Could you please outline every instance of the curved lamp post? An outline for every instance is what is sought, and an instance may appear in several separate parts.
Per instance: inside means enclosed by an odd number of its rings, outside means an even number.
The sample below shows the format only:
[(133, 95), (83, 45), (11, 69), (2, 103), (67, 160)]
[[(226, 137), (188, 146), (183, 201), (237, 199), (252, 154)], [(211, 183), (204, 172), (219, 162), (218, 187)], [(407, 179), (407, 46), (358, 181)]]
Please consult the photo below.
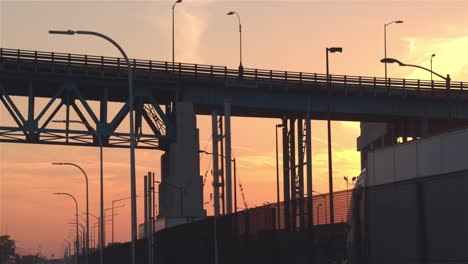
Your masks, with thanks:
[(172, 66), (174, 71), (175, 55), (175, 20), (175, 7), (177, 4), (182, 2), (182, 0), (178, 0), (173, 4), (172, 9)]
[[(100, 146), (100, 181), (101, 191), (105, 190), (104, 189), (103, 184), (104, 186), (103, 171), (103, 145), (101, 137), (98, 135), (97, 131), (88, 124), (84, 122), (76, 120), (62, 120), (54, 120), (51, 122), (58, 123), (73, 123), (82, 124), (84, 125), (95, 134)], [(88, 197), (88, 179), (86, 174), (82, 168), (75, 164), (71, 163), (53, 163), (53, 165), (71, 165), (76, 167), (82, 171), (86, 178), (86, 190), (87, 202), (86, 206), (87, 216), (86, 221), (87, 229), (86, 238), (87, 236), (86, 247), (87, 255), (87, 259), (88, 261), (89, 249), (89, 220)], [(104, 197), (102, 191), (100, 197), (100, 203), (102, 207), (104, 203), (104, 200), (103, 202)], [(100, 246), (100, 251), (104, 250)]]
[[(125, 200), (131, 199), (131, 197), (125, 197), (127, 198), (115, 199), (117, 200), (112, 200), (112, 244), (114, 244), (114, 218), (113, 220), (114, 214), (114, 209), (119, 207), (115, 207), (114, 204), (117, 202)], [(121, 207), (127, 206), (125, 205)]]
[(78, 263), (78, 254), (79, 250), (78, 245), (79, 241), (78, 226), (78, 205), (77, 201), (74, 196), (68, 193), (58, 192), (56, 193), (52, 193), (55, 195), (65, 195), (70, 197), (74, 200), (76, 212), (76, 242), (75, 246), (76, 248), (75, 259), (75, 263)]
[[(387, 58), (387, 40), (386, 35), (387, 35), (386, 31), (388, 26), (394, 23), (397, 24), (403, 23), (403, 21), (401, 20), (395, 20), (388, 23), (384, 24), (384, 58)], [(385, 85), (387, 85), (387, 66), (385, 63)]]
[(398, 66), (403, 66), (419, 68), (430, 72), (435, 75), (446, 81), (446, 89), (449, 90), (450, 88), (450, 83), (451, 79), (449, 74), (445, 77), (431, 70), (424, 67), (418, 65), (408, 64), (403, 63), (400, 61), (396, 59), (390, 58), (384, 58), (379, 61), (386, 64), (389, 63), (396, 63), (400, 65)]
[[(129, 99), (128, 99), (130, 122), (130, 157), (131, 199), (131, 233), (132, 237), (131, 250), (131, 263), (136, 264), (136, 254), (135, 250), (137, 235), (136, 188), (135, 165), (135, 151), (134, 128), (133, 101), (133, 82), (132, 71), (129, 59), (125, 52), (117, 42), (105, 35), (97, 32), (89, 31), (85, 31), (77, 30), (79, 31), (67, 30), (50, 30), (49, 34), (73, 35), (77, 34), (97, 36), (106, 40), (115, 46), (120, 51), (126, 62), (128, 71), (128, 77)], [(101, 217), (101, 231), (101, 239), (103, 239), (103, 215), (104, 213), (103, 198), (101, 197), (101, 203), (100, 209)], [(100, 263), (103, 264), (103, 251), (100, 249)], [(101, 196), (103, 195), (103, 187), (101, 184)]]
[(241, 22), (239, 14), (235, 11), (231, 11), (226, 14), (228, 15), (236, 15), (238, 19), (239, 25), (240, 42), (240, 60), (239, 71), (242, 77), (243, 72), (242, 57), (242, 29)]
[(86, 181), (86, 244), (85, 248), (86, 252), (86, 263), (88, 263), (89, 247), (89, 203), (88, 184), (88, 178), (86, 173), (79, 165), (72, 163), (52, 163), (52, 165), (59, 165), (72, 166), (77, 168), (82, 172), (85, 177)]
[[(437, 54), (432, 54), (430, 60), (430, 69), (432, 72), (433, 68), (433, 59), (436, 55)], [(431, 71), (431, 84), (433, 80), (433, 74)]]
[[(328, 141), (328, 158), (329, 180), (329, 189), (330, 205), (329, 203), (330, 209), (330, 224), (334, 224), (334, 212), (333, 189), (333, 175), (332, 156), (331, 131), (330, 108), (330, 101), (328, 107), (327, 129)], [(331, 80), (329, 72), (329, 53), (343, 53), (343, 47), (331, 47), (326, 49), (326, 73), (327, 79), (328, 89), (331, 90)]]

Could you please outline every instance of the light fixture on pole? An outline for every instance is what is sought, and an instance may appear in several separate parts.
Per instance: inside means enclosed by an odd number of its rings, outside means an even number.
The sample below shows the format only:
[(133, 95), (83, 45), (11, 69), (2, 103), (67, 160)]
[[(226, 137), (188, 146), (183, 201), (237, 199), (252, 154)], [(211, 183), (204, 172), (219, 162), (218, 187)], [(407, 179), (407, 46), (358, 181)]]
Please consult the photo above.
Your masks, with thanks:
[(242, 27), (240, 18), (239, 14), (235, 11), (231, 11), (226, 14), (228, 15), (233, 15), (235, 14), (237, 16), (239, 25), (239, 31), (240, 37), (239, 41), (240, 45), (240, 57), (239, 72), (241, 77), (243, 74), (242, 56)]
[(437, 54), (432, 54), (431, 58), (430, 59), (430, 63), (431, 77), (431, 84), (433, 80), (433, 72), (432, 74), (433, 68), (433, 59), (436, 55)]
[(175, 57), (175, 7), (177, 4), (182, 2), (182, 0), (178, 0), (173, 4), (172, 9), (172, 65), (174, 71)]
[[(130, 127), (129, 137), (130, 145), (130, 177), (131, 201), (131, 237), (132, 241), (131, 246), (131, 264), (136, 264), (136, 252), (135, 250), (137, 238), (137, 219), (136, 196), (135, 156), (134, 122), (133, 107), (133, 84), (132, 69), (128, 57), (119, 44), (109, 37), (101, 33), (90, 31), (85, 31), (77, 30), (79, 31), (67, 30), (50, 30), (49, 34), (73, 35), (77, 34), (97, 36), (106, 40), (115, 46), (120, 52), (126, 61), (128, 73), (128, 84), (129, 96), (128, 100)], [(103, 198), (101, 197), (101, 237), (102, 240), (103, 236), (103, 224), (102, 220), (104, 206), (103, 203)], [(100, 264), (103, 264), (103, 253), (100, 249)], [(101, 194), (103, 197), (103, 187), (101, 184)]]
[[(332, 159), (331, 128), (330, 97), (329, 99), (328, 106), (327, 124), (328, 146), (328, 159), (329, 181), (329, 188), (330, 204), (329, 202), (330, 210), (330, 224), (334, 224), (334, 220), (333, 187), (333, 172)], [(329, 70), (329, 53), (343, 53), (343, 47), (331, 47), (326, 49), (326, 71), (327, 81), (329, 92), (329, 96), (331, 92), (331, 80)]]
[[(346, 193), (347, 209), (349, 206), (349, 192), (348, 188), (350, 183), (349, 182), (348, 176), (345, 176), (343, 177), (346, 182)], [(356, 179), (356, 177), (352, 177), (351, 179), (352, 183), (350, 184), (354, 184), (354, 183)]]
[[(97, 132), (97, 130), (92, 127), (87, 123), (82, 121), (76, 120), (63, 120), (54, 120), (51, 122), (58, 123), (72, 123), (81, 124), (83, 125), (94, 134), (99, 144), (100, 148), (100, 188), (101, 192), (100, 197), (100, 203), (103, 207), (104, 205), (104, 200), (103, 202), (104, 196), (103, 192), (104, 188), (103, 167), (103, 144), (102, 140), (100, 136)], [(87, 188), (86, 193), (87, 191), (87, 213), (89, 213), (88, 204), (88, 180), (86, 175), (82, 169), (78, 166), (74, 164), (65, 164), (61, 163), (63, 164), (53, 164), (56, 165), (72, 165), (78, 168), (85, 174), (86, 178)], [(89, 215), (87, 215), (87, 244), (86, 246), (88, 252), (89, 250)], [(99, 249), (102, 250), (102, 248)], [(104, 243), (99, 243), (102, 244)], [(88, 255), (87, 258), (88, 260)]]
[[(387, 58), (387, 36), (386, 38), (387, 32), (387, 27), (392, 24), (394, 23), (399, 24), (404, 22), (401, 20), (395, 20), (388, 23), (384, 24), (384, 58)], [(387, 67), (385, 64), (385, 86), (387, 86)]]
[(396, 63), (400, 66), (404, 66), (411, 67), (419, 68), (430, 72), (435, 75), (446, 81), (446, 89), (449, 90), (450, 88), (450, 83), (451, 79), (449, 74), (445, 77), (431, 70), (424, 67), (418, 65), (408, 64), (403, 63), (400, 61), (396, 59), (392, 58), (384, 58), (379, 61), (385, 64), (390, 63)]
[(86, 263), (88, 263), (89, 253), (89, 198), (88, 187), (89, 189), (88, 178), (86, 172), (78, 165), (74, 163), (52, 163), (52, 165), (58, 165), (62, 166), (63, 165), (68, 166), (72, 166), (77, 168), (82, 172), (85, 177), (86, 183), (86, 246), (85, 244)]
[[(112, 200), (112, 215), (114, 215), (114, 209), (117, 208), (113, 205), (117, 202), (125, 200), (131, 199), (131, 197), (125, 197), (127, 198), (115, 199), (117, 200)], [(114, 220), (112, 217), (112, 243), (114, 243)]]
[(78, 224), (78, 205), (77, 201), (74, 196), (68, 193), (58, 192), (56, 193), (52, 193), (55, 195), (64, 195), (72, 198), (75, 204), (76, 213), (75, 218), (76, 216), (76, 240), (75, 249), (76, 247), (75, 254), (75, 263), (79, 264), (78, 263), (78, 261), (79, 243)]

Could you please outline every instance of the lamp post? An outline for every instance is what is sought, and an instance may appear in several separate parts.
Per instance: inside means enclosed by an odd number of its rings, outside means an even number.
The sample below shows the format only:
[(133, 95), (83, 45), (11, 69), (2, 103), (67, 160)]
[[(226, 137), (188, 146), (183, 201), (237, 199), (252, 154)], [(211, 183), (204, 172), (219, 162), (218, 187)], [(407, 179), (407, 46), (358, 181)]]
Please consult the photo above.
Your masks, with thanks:
[(433, 58), (434, 58), (436, 54), (432, 54), (431, 58), (430, 59), (430, 63), (431, 77), (431, 83), (432, 85), (433, 77), (433, 72), (432, 74), (433, 68)]
[(76, 213), (75, 218), (76, 216), (76, 232), (75, 255), (75, 263), (79, 264), (78, 263), (78, 254), (79, 250), (78, 245), (79, 241), (78, 228), (78, 205), (77, 201), (74, 196), (68, 193), (58, 192), (56, 193), (52, 193), (55, 195), (63, 195), (68, 196), (72, 198), (75, 204)]
[(240, 39), (239, 44), (240, 42), (240, 61), (239, 70), (241, 77), (243, 73), (242, 56), (242, 29), (241, 22), (239, 14), (235, 11), (231, 11), (226, 14), (228, 15), (233, 15), (235, 14), (237, 16), (239, 24), (239, 29)]
[[(113, 216), (114, 214), (114, 209), (117, 208), (113, 205), (117, 202), (125, 200), (131, 199), (131, 197), (126, 197), (128, 198), (124, 198), (113, 200), (112, 201), (112, 214)], [(113, 244), (114, 242), (114, 220), (112, 215), (112, 242)]]
[[(132, 236), (131, 251), (131, 264), (136, 264), (136, 260), (135, 249), (137, 237), (137, 223), (136, 192), (135, 162), (135, 151), (134, 128), (133, 103), (133, 82), (131, 64), (124, 50), (120, 46), (119, 44), (109, 37), (101, 33), (90, 31), (78, 31), (68, 30), (64, 31), (54, 30), (50, 30), (48, 34), (55, 34), (70, 35), (79, 34), (96, 36), (105, 39), (116, 47), (120, 51), (126, 62), (128, 71), (128, 80), (129, 96), (128, 100), (130, 121), (130, 133), (129, 137), (130, 145), (130, 168), (131, 202), (131, 231)], [(103, 224), (103, 210), (104, 208), (102, 196), (101, 198), (101, 237), (102, 240)], [(100, 253), (100, 264), (103, 264), (103, 253), (101, 248)], [(101, 197), (103, 194), (103, 187), (101, 183)]]
[(281, 227), (280, 220), (281, 219), (280, 214), (280, 207), (279, 209), (280, 203), (280, 194), (279, 175), (279, 170), (278, 145), (278, 128), (281, 128), (285, 126), (282, 124), (277, 124), (275, 127), (275, 132), (276, 138), (275, 136), (276, 152), (276, 187), (277, 199), (277, 203), (278, 211), (277, 209), (278, 224), (278, 228), (280, 228)]
[(72, 166), (77, 168), (82, 172), (85, 177), (86, 183), (86, 243), (85, 249), (86, 251), (86, 263), (88, 263), (89, 253), (89, 204), (88, 185), (88, 178), (86, 172), (78, 165), (74, 163), (52, 163), (52, 165), (59, 165)]
[[(347, 209), (349, 206), (349, 192), (348, 188), (350, 183), (349, 182), (348, 176), (345, 176), (343, 177), (346, 182), (346, 193)], [(356, 177), (352, 177), (351, 179), (352, 183), (351, 184), (355, 183)]]
[(173, 4), (172, 9), (172, 63), (173, 69), (174, 71), (175, 57), (175, 7), (177, 4), (182, 2), (182, 0), (178, 0)]
[(125, 207), (127, 206), (126, 204), (118, 206), (114, 206), (114, 203), (112, 203), (112, 207), (110, 208), (105, 209), (105, 211), (112, 210), (111, 213), (111, 219), (112, 235), (112, 243), (114, 243), (114, 216), (116, 216), (119, 214), (114, 214), (114, 209), (119, 208)]
[[(100, 222), (99, 219), (100, 218), (91, 213), (88, 214), (92, 216), (97, 220), (97, 224), (101, 223)], [(95, 234), (95, 230), (94, 230), (93, 235), (93, 241), (94, 246), (96, 245)], [(98, 243), (100, 243), (100, 237), (99, 239), (100, 234), (99, 225), (98, 228)], [(93, 226), (93, 230), (94, 228), (95, 229), (96, 223)]]
[[(81, 240), (82, 245), (87, 243), (85, 238), (86, 234), (86, 228), (83, 224), (79, 223), (78, 224), (81, 228), (81, 232), (82, 236), (81, 234), (82, 242)], [(68, 222), (67, 224), (73, 225), (77, 224), (74, 222)], [(81, 248), (81, 252), (84, 253), (85, 248)], [(80, 252), (80, 247), (79, 250)]]
[[(387, 27), (392, 24), (394, 23), (399, 24), (404, 22), (401, 20), (395, 20), (388, 23), (384, 24), (384, 58), (387, 58), (387, 42), (386, 37), (387, 33)], [(387, 66), (385, 63), (385, 86), (387, 86)]]
[[(333, 179), (332, 156), (331, 133), (330, 102), (329, 100), (328, 105), (328, 113), (327, 124), (328, 146), (328, 158), (329, 180), (329, 185), (330, 205), (329, 203), (330, 209), (330, 224), (334, 223), (334, 216), (333, 193)], [(330, 48), (326, 48), (326, 70), (327, 82), (329, 90), (331, 89), (331, 81), (329, 71), (329, 53), (343, 53), (343, 47), (332, 47)]]
[(450, 88), (450, 83), (451, 79), (449, 74), (445, 77), (431, 70), (424, 67), (418, 65), (408, 64), (402, 63), (401, 61), (391, 58), (384, 58), (379, 61), (385, 64), (390, 63), (396, 63), (400, 65), (398, 66), (405, 66), (419, 68), (428, 71), (446, 81), (446, 89), (449, 90)]

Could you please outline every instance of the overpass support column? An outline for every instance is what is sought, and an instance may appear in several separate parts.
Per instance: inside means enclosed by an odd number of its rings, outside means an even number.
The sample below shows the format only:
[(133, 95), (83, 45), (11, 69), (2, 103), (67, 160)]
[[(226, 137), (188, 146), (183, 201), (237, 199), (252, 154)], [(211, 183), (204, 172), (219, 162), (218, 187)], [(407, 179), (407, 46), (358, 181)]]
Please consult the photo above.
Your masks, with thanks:
[(175, 125), (175, 142), (170, 143), (166, 151), (161, 158), (161, 182), (159, 185), (159, 212), (156, 230), (185, 223), (204, 217), (206, 213), (203, 209), (203, 182), (199, 169), (199, 133), (196, 124), (196, 119), (193, 104), (189, 102), (176, 102), (174, 107), (175, 111), (174, 121)]

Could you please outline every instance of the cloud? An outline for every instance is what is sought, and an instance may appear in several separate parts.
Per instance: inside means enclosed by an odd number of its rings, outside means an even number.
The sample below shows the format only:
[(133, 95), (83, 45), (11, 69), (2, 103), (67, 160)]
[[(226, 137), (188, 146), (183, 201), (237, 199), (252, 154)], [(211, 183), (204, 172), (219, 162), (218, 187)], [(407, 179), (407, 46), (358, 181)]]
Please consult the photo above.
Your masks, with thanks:
[[(433, 60), (433, 71), (442, 75), (451, 74), (452, 80), (461, 81), (468, 80), (468, 65), (466, 48), (468, 45), (468, 36), (453, 36), (455, 37), (441, 38), (415, 37), (410, 37), (405, 39), (408, 44), (408, 54), (403, 62), (410, 64), (415, 64), (423, 67), (430, 68), (430, 58), (432, 54), (436, 54)], [(422, 70), (413, 68), (406, 77), (413, 79), (430, 79), (430, 73)]]

